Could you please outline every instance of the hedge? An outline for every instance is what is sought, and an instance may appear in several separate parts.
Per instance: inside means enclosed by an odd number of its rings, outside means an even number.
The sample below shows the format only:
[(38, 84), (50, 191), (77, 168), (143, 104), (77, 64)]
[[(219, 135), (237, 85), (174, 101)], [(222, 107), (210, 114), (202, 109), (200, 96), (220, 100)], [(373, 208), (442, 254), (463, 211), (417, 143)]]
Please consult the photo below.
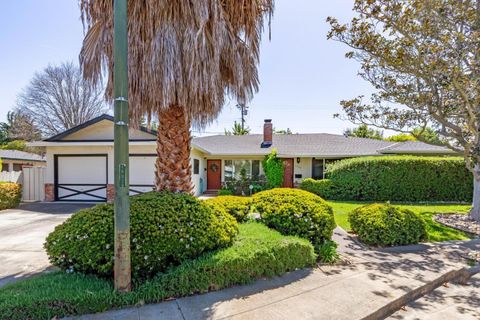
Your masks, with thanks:
[(341, 160), (329, 165), (327, 176), (332, 183), (328, 198), (334, 200), (386, 201), (409, 201), (413, 202), (424, 201), (471, 201), (473, 192), (473, 178), (471, 173), (466, 169), (464, 159), (457, 157), (431, 157), (409, 156), (382, 156), (380, 157), (364, 157)]
[(22, 188), (20, 184), (13, 183), (9, 182), (0, 182), (0, 210), (2, 210), (11, 208), (15, 208), (19, 206), (21, 199), (22, 192)]
[(250, 197), (233, 196), (229, 195), (223, 196), (218, 196), (214, 198), (207, 199), (203, 202), (209, 205), (218, 210), (224, 210), (235, 218), (239, 222), (243, 222), (246, 220), (251, 208), (252, 200)]

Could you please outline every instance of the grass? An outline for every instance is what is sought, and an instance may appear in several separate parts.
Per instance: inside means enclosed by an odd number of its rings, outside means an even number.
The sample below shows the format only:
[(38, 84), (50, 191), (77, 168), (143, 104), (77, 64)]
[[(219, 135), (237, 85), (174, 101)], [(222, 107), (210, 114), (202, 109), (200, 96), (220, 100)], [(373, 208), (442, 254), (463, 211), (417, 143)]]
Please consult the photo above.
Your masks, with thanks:
[[(411, 204), (399, 203), (398, 206), (409, 209), (419, 214), (424, 220), (426, 222), (429, 241), (436, 242), (452, 240), (466, 240), (470, 238), (467, 234), (456, 229), (450, 228), (436, 222), (432, 218), (434, 214), (441, 213), (449, 213), (453, 212), (460, 213), (467, 213), (471, 207), (470, 205), (456, 204), (440, 204), (436, 203), (428, 204)], [(348, 220), (348, 213), (352, 211), (356, 208), (372, 202), (352, 202), (330, 201), (329, 203), (333, 208), (336, 222), (339, 226), (348, 231), (352, 231)]]
[(277, 232), (257, 223), (240, 224), (240, 232), (232, 247), (205, 254), (197, 259), (185, 262), (180, 266), (173, 268), (138, 286), (129, 294), (115, 294), (110, 280), (100, 279), (94, 276), (56, 272), (37, 276), (0, 288), (0, 319), (45, 319), (105, 311), (110, 309), (147, 303), (159, 302), (172, 297), (178, 297), (220, 289), (234, 285), (249, 283), (261, 277), (279, 275), (289, 271), (313, 265), (316, 258), (312, 246), (307, 240), (281, 235)]

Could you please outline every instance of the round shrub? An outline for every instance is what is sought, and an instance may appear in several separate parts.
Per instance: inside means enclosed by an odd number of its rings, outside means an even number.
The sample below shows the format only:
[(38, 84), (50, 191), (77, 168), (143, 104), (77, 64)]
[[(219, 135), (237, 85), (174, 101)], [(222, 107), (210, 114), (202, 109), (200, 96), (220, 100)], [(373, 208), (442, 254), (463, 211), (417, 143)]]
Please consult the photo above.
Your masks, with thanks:
[(359, 237), (364, 242), (371, 245), (388, 246), (412, 244), (418, 243), (427, 239), (426, 225), (422, 218), (410, 210), (397, 207), (387, 204), (372, 204), (357, 208), (349, 214), (348, 218), (352, 229)]
[(215, 198), (212, 198), (205, 200), (205, 203), (209, 205), (218, 210), (218, 208), (224, 210), (235, 218), (239, 222), (245, 221), (250, 210), (252, 202), (251, 198), (245, 197), (235, 196), (231, 196), (227, 195), (225, 196), (219, 196)]
[[(131, 250), (132, 274), (134, 279), (145, 278), (166, 270), (169, 266), (178, 264), (187, 259), (192, 259), (207, 251), (231, 245), (238, 231), (238, 225), (234, 218), (223, 210), (216, 210), (190, 195), (165, 192), (152, 192), (131, 197), (130, 215), (131, 227)], [(113, 275), (114, 241), (114, 209), (112, 204), (102, 204), (91, 208), (79, 211), (56, 228), (47, 238), (45, 247), (51, 263), (67, 271), (75, 271), (109, 277)]]
[(282, 188), (278, 188), (257, 193), (253, 197), (253, 208), (260, 214), (261, 222), (285, 235), (293, 235), (309, 239), (317, 249), (326, 240), (330, 239), (336, 225), (334, 219), (332, 208), (321, 198), (309, 192), (297, 189)]

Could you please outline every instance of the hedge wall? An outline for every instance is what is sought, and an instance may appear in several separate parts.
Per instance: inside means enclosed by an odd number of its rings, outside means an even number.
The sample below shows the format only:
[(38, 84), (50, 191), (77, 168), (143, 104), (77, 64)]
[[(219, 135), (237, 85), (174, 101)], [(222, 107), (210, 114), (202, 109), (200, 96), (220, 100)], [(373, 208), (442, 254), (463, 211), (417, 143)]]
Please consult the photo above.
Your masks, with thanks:
[(464, 159), (457, 157), (430, 157), (408, 156), (382, 156), (380, 157), (364, 157), (341, 160), (329, 166), (327, 176), (332, 182), (333, 191), (330, 199), (347, 200), (387, 201), (471, 201), (473, 189), (473, 178), (471, 173), (466, 169)]

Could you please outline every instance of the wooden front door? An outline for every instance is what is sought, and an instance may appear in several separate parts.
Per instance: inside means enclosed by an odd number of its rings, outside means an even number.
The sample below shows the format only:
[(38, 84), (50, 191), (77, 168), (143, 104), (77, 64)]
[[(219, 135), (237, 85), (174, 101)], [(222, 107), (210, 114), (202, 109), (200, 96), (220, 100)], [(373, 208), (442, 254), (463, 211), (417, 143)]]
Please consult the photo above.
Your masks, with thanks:
[(207, 189), (210, 190), (217, 190), (221, 188), (221, 160), (207, 160)]
[(288, 188), (293, 188), (294, 160), (293, 158), (286, 158), (288, 159), (283, 159), (284, 165), (284, 172), (283, 187)]

